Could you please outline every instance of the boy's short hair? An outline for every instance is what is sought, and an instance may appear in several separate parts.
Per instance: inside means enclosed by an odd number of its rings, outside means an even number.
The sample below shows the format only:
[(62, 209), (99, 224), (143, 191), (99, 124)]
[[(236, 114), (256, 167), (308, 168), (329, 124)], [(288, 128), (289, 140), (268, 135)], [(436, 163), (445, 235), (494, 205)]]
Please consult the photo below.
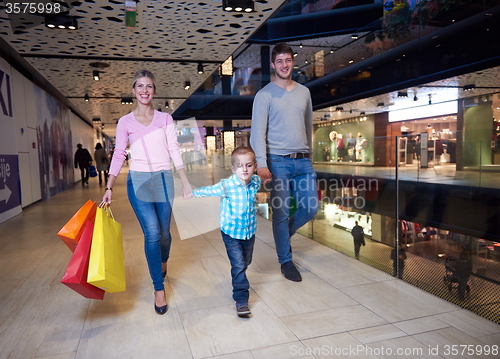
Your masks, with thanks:
[(238, 155), (242, 155), (250, 153), (253, 155), (255, 161), (256, 156), (254, 151), (249, 147), (243, 146), (239, 147), (238, 147), (234, 150), (233, 151), (231, 155), (231, 164), (232, 166), (236, 166), (237, 165), (236, 160), (237, 162), (237, 157)]
[(271, 53), (271, 62), (275, 63), (274, 62), (278, 54), (290, 54), (292, 57), (293, 59), (293, 51), (291, 47), (291, 46), (286, 43), (280, 43), (276, 45), (275, 45)]

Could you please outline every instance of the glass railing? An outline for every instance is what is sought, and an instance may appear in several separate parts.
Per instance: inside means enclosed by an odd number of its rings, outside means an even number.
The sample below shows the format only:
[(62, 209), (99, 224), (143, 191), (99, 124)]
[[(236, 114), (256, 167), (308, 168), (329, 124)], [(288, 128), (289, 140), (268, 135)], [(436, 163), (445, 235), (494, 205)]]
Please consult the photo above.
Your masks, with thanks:
[(368, 138), (369, 143), (384, 143), (387, 154), (386, 166), (378, 166), (374, 163), (356, 163), (353, 157), (338, 162), (333, 158), (315, 163), (320, 191), (320, 208), (315, 219), (302, 228), (300, 233), (347, 255), (356, 257), (355, 248), (351, 231), (357, 221), (364, 230), (366, 245), (359, 248), (359, 260), (496, 322), (500, 324), (500, 310), (497, 304), (500, 293), (500, 234), (498, 216), (498, 204), (500, 200), (500, 163), (495, 143), (490, 141), (457, 141), (457, 134), (451, 133), (443, 139), (427, 139), (426, 150), (422, 151), (425, 140), (421, 141), (416, 152), (410, 144), (410, 136), (401, 136), (390, 138)]

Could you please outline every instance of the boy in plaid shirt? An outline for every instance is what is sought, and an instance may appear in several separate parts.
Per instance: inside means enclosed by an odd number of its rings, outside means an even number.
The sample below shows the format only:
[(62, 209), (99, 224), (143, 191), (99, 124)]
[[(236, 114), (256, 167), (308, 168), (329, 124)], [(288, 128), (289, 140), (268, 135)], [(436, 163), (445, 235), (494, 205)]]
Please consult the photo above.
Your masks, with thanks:
[(256, 194), (261, 184), (260, 178), (254, 174), (256, 167), (256, 159), (254, 151), (247, 147), (238, 147), (231, 154), (231, 169), (234, 174), (230, 177), (210, 186), (201, 187), (192, 191), (194, 197), (205, 197), (212, 196), (221, 198), (220, 209), (220, 223), (222, 238), (224, 242), (231, 265), (231, 271), (233, 290), (233, 298), (236, 303), (237, 316), (242, 317), (248, 317), (251, 313), (248, 306), (249, 290), (250, 285), (246, 275), (246, 269), (252, 260), (257, 218)]

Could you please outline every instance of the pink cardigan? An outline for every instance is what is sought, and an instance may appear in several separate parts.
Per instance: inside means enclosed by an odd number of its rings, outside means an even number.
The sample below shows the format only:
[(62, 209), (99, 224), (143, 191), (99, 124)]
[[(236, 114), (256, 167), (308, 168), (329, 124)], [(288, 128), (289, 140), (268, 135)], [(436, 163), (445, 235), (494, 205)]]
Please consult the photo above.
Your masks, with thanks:
[(180, 169), (184, 167), (180, 153), (179, 146), (177, 141), (176, 128), (171, 114), (160, 112), (155, 110), (153, 119), (149, 126), (145, 126), (139, 123), (132, 112), (120, 118), (116, 131), (116, 144), (110, 168), (109, 173), (117, 177), (126, 157), (126, 148), (130, 142), (130, 151), (131, 159), (130, 170), (141, 172), (153, 172), (171, 169), (170, 157), (173, 161), (176, 169)]

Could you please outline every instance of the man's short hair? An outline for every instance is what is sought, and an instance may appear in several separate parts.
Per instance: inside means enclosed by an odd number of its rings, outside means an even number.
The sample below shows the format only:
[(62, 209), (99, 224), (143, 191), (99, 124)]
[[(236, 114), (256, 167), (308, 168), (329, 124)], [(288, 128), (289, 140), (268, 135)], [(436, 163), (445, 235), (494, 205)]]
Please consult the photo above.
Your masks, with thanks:
[(80, 144), (77, 144), (77, 148), (82, 148), (82, 144), (78, 143)]
[(292, 57), (293, 59), (293, 51), (291, 47), (291, 46), (286, 43), (280, 43), (276, 45), (275, 45), (272, 51), (271, 56), (271, 62), (275, 63), (274, 62), (276, 58), (279, 54), (290, 54)]
[(237, 164), (237, 156), (247, 154), (249, 153), (253, 155), (254, 161), (255, 161), (256, 156), (254, 151), (249, 147), (243, 146), (239, 147), (238, 147), (234, 150), (233, 151), (231, 155), (231, 164), (232, 166), (236, 166)]

